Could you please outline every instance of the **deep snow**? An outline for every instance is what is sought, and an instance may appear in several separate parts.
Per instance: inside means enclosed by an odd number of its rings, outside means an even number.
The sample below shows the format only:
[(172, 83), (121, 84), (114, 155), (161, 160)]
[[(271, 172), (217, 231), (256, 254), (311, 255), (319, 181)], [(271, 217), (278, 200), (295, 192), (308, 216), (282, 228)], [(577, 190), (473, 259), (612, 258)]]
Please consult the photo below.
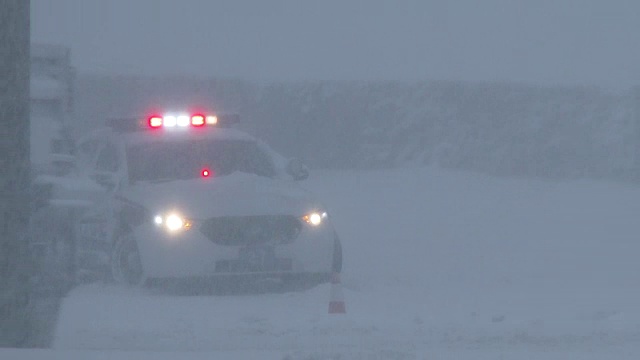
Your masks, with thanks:
[(70, 357), (104, 359), (226, 358), (321, 359), (634, 359), (640, 357), (639, 229), (640, 189), (630, 185), (587, 181), (553, 181), (499, 178), (428, 168), (357, 172), (322, 171), (314, 173), (305, 185), (324, 199), (343, 242), (345, 261), (343, 280), (348, 312), (347, 316), (327, 316), (329, 284), (301, 292), (231, 295), (182, 296), (160, 290), (125, 289), (103, 284), (91, 284), (75, 288), (64, 302), (57, 327), (53, 352), (0, 350), (0, 355), (20, 359)]

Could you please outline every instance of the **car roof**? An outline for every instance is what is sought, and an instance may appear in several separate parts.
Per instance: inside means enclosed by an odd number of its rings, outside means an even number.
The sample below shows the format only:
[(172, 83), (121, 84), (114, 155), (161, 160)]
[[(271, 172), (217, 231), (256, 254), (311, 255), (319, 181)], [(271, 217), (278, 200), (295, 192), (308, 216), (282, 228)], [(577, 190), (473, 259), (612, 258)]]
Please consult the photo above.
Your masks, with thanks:
[(246, 133), (236, 129), (230, 128), (215, 128), (197, 129), (191, 128), (166, 130), (162, 129), (154, 129), (123, 133), (117, 132), (108, 127), (96, 130), (85, 136), (80, 140), (81, 142), (87, 139), (108, 138), (106, 137), (117, 138), (127, 146), (139, 144), (163, 142), (176, 142), (200, 140), (204, 139), (225, 140), (257, 141), (257, 139)]
[(183, 129), (176, 129), (166, 130), (162, 129), (134, 132), (122, 134), (122, 139), (126, 145), (142, 144), (146, 143), (163, 142), (173, 142), (190, 141), (206, 139), (225, 140), (233, 140), (256, 141), (252, 136), (236, 129), (226, 128), (208, 128), (202, 129), (187, 128)]

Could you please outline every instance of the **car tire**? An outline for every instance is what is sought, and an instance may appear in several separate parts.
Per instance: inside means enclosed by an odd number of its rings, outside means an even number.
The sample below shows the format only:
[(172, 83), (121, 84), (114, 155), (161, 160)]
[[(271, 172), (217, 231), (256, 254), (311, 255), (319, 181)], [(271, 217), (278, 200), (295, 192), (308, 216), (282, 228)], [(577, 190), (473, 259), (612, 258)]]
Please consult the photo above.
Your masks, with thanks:
[(111, 275), (114, 281), (118, 284), (129, 286), (141, 286), (145, 284), (146, 279), (137, 244), (134, 237), (130, 232), (126, 232), (117, 236), (111, 255), (110, 268), (111, 266)]

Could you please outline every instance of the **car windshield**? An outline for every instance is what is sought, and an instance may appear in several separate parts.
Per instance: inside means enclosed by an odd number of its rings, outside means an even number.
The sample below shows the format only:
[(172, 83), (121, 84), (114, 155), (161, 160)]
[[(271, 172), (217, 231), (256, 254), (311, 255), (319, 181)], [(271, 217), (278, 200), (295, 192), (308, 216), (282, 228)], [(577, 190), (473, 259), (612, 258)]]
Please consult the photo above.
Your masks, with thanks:
[(243, 172), (272, 178), (276, 173), (268, 155), (260, 149), (256, 142), (244, 140), (201, 140), (203, 141), (165, 142), (158, 142), (132, 145), (128, 147), (127, 152), (130, 182), (145, 181), (165, 181), (190, 179), (205, 176), (213, 176), (218, 177), (228, 175), (235, 172)]

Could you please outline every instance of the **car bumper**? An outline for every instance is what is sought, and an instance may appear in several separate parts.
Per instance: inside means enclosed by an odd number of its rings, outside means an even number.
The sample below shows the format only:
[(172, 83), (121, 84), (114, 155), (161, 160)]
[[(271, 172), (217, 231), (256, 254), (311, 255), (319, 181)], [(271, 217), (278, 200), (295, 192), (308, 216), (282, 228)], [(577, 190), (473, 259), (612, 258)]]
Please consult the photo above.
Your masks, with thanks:
[(196, 228), (190, 229), (179, 234), (169, 235), (162, 229), (146, 223), (134, 231), (146, 277), (153, 278), (225, 277), (250, 275), (258, 277), (279, 276), (293, 276), (303, 274), (326, 274), (332, 272), (335, 241), (335, 233), (328, 223), (315, 228), (305, 225), (297, 238), (290, 243), (264, 244), (256, 246), (222, 245), (215, 243), (206, 237)]

